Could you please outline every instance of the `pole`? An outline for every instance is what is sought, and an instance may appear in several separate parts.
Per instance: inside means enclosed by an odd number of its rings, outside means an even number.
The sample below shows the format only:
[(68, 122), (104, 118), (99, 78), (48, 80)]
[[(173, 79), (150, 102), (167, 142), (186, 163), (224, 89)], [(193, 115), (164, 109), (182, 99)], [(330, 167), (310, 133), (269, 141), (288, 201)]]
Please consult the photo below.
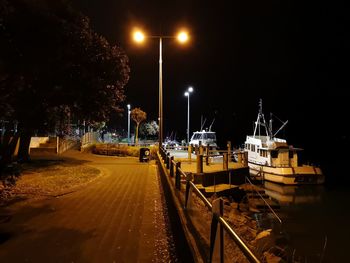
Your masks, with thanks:
[(128, 112), (128, 144), (130, 144), (130, 114), (131, 112), (129, 107)]
[(162, 81), (162, 37), (160, 37), (159, 40), (159, 147), (163, 146), (162, 145), (163, 139), (163, 106)]
[(190, 94), (188, 91), (188, 105), (187, 120), (187, 143), (189, 144), (190, 128)]

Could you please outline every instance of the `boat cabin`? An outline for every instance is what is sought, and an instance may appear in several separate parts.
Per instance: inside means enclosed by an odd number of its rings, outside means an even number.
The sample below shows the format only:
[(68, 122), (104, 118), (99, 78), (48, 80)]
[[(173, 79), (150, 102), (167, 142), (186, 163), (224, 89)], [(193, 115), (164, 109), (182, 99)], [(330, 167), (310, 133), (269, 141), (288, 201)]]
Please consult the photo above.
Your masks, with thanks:
[(245, 150), (249, 152), (248, 157), (248, 161), (254, 163), (261, 165), (267, 166), (278, 167), (298, 167), (298, 153), (301, 149), (294, 148), (294, 147), (287, 144), (286, 140), (277, 138), (273, 138), (271, 141), (268, 136), (247, 136), (245, 144)]
[(216, 138), (216, 133), (212, 131), (209, 131), (204, 130), (200, 131), (194, 132), (190, 140), (189, 144), (193, 145), (194, 146), (199, 146), (200, 142), (202, 146), (208, 146), (217, 147)]

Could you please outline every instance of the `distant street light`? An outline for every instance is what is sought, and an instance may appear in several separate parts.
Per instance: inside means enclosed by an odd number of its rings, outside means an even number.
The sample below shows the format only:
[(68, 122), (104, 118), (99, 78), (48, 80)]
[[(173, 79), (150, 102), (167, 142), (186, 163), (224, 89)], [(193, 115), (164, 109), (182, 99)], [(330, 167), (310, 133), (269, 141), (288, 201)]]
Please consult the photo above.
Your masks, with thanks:
[(131, 105), (129, 104), (127, 104), (128, 112), (128, 144), (130, 144), (130, 115), (131, 111), (130, 108), (131, 110)]
[(146, 36), (142, 31), (138, 30), (134, 30), (133, 33), (133, 37), (134, 41), (138, 43), (142, 43), (145, 39), (146, 38), (155, 38), (159, 39), (159, 114), (158, 118), (159, 122), (159, 147), (162, 146), (163, 138), (163, 96), (162, 77), (162, 39), (167, 38), (176, 38), (180, 43), (184, 43), (188, 41), (189, 39), (188, 33), (186, 31), (182, 31), (177, 34), (177, 36)]
[(184, 93), (185, 97), (186, 95), (188, 99), (188, 103), (187, 118), (187, 143), (189, 146), (190, 130), (190, 93), (194, 92), (193, 91), (193, 87), (189, 87), (187, 91)]

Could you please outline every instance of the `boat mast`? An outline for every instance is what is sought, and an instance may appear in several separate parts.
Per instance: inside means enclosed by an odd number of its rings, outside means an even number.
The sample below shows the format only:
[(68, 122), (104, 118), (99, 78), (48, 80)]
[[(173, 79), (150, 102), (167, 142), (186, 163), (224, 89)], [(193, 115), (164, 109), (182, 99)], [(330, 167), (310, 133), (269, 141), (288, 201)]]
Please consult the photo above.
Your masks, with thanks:
[(209, 127), (209, 131), (211, 131), (211, 128), (215, 120), (215, 117)]
[[(262, 99), (260, 99), (259, 102), (259, 111), (256, 123), (255, 122), (255, 127), (253, 137), (255, 137), (257, 128), (259, 127), (259, 136), (261, 135), (260, 132), (260, 126), (264, 126), (265, 128), (266, 136), (271, 137), (271, 132), (270, 134), (269, 129), (264, 117), (264, 115), (262, 111)], [(260, 119), (262, 119), (262, 124), (260, 120)]]

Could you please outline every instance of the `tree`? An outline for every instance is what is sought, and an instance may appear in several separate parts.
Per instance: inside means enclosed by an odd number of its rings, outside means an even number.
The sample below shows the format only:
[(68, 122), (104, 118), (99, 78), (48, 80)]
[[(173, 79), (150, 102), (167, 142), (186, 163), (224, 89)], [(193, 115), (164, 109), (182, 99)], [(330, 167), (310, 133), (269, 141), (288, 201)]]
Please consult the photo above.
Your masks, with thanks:
[(83, 120), (89, 123), (106, 121), (111, 113), (119, 110), (119, 105), (124, 99), (124, 88), (129, 78), (128, 58), (121, 48), (110, 45), (106, 39), (96, 33), (90, 28), (89, 19), (85, 16), (74, 10), (63, 0), (13, 0), (9, 1), (0, 0), (0, 110), (5, 110), (7, 114), (1, 114), (8, 119), (17, 120), (19, 124), (18, 129), (20, 133), (21, 143), (19, 155), (24, 159), (28, 158), (28, 150), (30, 139), (34, 130), (47, 131), (57, 126), (57, 122), (65, 123), (68, 117)]
[(146, 120), (147, 116), (147, 114), (139, 108), (133, 108), (135, 109), (131, 110), (131, 116), (132, 120), (136, 123), (136, 128), (135, 143), (138, 144), (138, 134), (139, 126), (142, 121)]
[(159, 127), (156, 121), (149, 121), (151, 122), (146, 122), (141, 125), (140, 128), (140, 134), (141, 134), (146, 137), (153, 137), (153, 138), (157, 136), (159, 129)]

